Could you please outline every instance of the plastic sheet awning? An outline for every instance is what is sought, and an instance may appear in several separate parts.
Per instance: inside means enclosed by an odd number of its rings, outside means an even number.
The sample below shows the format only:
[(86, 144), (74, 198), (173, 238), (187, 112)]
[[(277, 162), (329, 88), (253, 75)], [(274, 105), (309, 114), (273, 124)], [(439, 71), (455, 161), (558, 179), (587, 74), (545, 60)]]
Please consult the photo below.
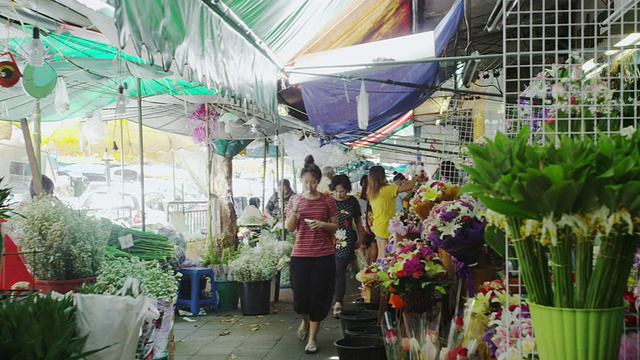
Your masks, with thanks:
[[(377, 129), (424, 102), (435, 90), (437, 86), (446, 80), (451, 73), (440, 71), (439, 62), (426, 62), (414, 64), (355, 72), (344, 76), (344, 79), (331, 78), (303, 83), (302, 92), (310, 123), (318, 132), (329, 135), (334, 135), (337, 141), (352, 141), (369, 133), (358, 131), (357, 116), (357, 97), (360, 92), (361, 83), (363, 78), (369, 98), (369, 132)], [(455, 34), (460, 24), (464, 10), (464, 1), (458, 0), (446, 16), (434, 30), (434, 54), (441, 54), (448, 42)], [(402, 84), (415, 84), (417, 87), (408, 87)], [(368, 79), (376, 79), (380, 81), (365, 81)]]

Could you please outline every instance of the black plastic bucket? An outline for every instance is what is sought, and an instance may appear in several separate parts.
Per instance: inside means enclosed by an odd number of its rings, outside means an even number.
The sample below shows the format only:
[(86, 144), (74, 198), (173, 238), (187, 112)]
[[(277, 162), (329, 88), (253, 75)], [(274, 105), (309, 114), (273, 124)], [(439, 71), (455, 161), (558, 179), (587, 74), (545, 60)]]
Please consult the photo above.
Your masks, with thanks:
[(343, 335), (347, 335), (345, 334), (346, 329), (364, 325), (373, 325), (377, 323), (378, 313), (377, 311), (367, 310), (343, 310), (340, 315), (341, 325)]
[(383, 334), (382, 325), (359, 325), (361, 326), (348, 327), (345, 331), (345, 338), (358, 337), (367, 337), (382, 338)]
[(386, 356), (384, 344), (382, 338), (366, 337), (354, 337), (350, 338), (345, 338), (334, 341), (334, 346), (336, 346), (339, 359), (344, 360), (386, 360)]
[(260, 315), (268, 315), (270, 312), (270, 300), (271, 280), (266, 281), (248, 282), (238, 282), (238, 288), (240, 297), (241, 311), (244, 316)]

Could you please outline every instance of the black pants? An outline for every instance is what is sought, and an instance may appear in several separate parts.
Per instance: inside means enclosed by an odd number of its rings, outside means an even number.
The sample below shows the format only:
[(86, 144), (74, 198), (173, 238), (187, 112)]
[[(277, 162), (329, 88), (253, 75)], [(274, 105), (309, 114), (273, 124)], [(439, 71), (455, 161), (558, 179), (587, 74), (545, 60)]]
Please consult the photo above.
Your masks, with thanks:
[(311, 321), (322, 321), (327, 315), (331, 306), (334, 292), (335, 282), (335, 255), (314, 258), (308, 257), (291, 257), (290, 265), (291, 283), (294, 299), (294, 311), (299, 314), (308, 314)]
[(336, 257), (335, 259), (336, 275), (335, 288), (334, 301), (337, 302), (343, 303), (343, 301), (346, 289), (346, 280), (347, 276), (346, 271), (347, 267), (351, 261), (351, 258), (347, 259), (346, 258)]

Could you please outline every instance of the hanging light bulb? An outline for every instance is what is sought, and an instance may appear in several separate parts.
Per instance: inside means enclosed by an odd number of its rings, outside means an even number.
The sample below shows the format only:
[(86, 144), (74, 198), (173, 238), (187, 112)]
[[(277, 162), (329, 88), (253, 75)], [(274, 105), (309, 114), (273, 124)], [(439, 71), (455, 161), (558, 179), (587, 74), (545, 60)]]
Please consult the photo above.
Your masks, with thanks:
[(224, 131), (227, 133), (231, 133), (233, 129), (232, 128), (232, 122), (225, 122)]
[(116, 100), (116, 113), (118, 114), (122, 114), (126, 113), (126, 97), (124, 93), (124, 88), (121, 84), (118, 89), (118, 92)]
[(33, 36), (32, 40), (29, 45), (28, 54), (28, 63), (32, 66), (36, 67), (40, 67), (44, 65), (44, 55), (45, 49), (41, 39), (40, 41), (40, 30), (37, 26), (33, 28)]

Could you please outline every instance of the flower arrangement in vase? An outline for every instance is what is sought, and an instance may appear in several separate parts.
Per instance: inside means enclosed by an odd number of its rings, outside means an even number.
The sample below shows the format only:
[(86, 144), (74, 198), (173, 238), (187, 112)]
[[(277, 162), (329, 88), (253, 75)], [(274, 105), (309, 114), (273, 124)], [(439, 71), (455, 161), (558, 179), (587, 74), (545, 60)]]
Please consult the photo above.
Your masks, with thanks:
[[(640, 169), (637, 165), (640, 145), (640, 135), (636, 130), (630, 135), (615, 134), (574, 137), (563, 135), (558, 137), (558, 144), (529, 145), (530, 133), (527, 125), (511, 140), (500, 133), (483, 147), (467, 145), (476, 167), (465, 167), (471, 176), (471, 182), (462, 189), (477, 197), (488, 208), (486, 221), (503, 229), (514, 248), (527, 293), (534, 325), (542, 327), (551, 321), (536, 322), (537, 312), (555, 309), (572, 310), (576, 316), (588, 309), (595, 309), (613, 319), (623, 316), (624, 308), (621, 304), (633, 258), (638, 244), (638, 238), (635, 232), (640, 223)], [(610, 357), (617, 347), (603, 340), (601, 350), (608, 353), (601, 356)], [(621, 335), (621, 328), (602, 329), (591, 332)], [(549, 349), (541, 346), (539, 350), (542, 357), (552, 354)], [(620, 336), (610, 336), (613, 342), (620, 340)], [(548, 338), (549, 344), (553, 344), (554, 338)], [(590, 337), (589, 342), (599, 340)]]
[(450, 201), (457, 198), (460, 187), (451, 183), (437, 180), (423, 182), (414, 191), (414, 195), (409, 202), (410, 207), (412, 208), (419, 218), (423, 220), (427, 218), (432, 208), (438, 203), (445, 201)]
[(431, 211), (428, 217), (424, 220), (425, 238), (453, 256), (457, 262), (462, 263), (456, 267), (456, 276), (466, 279), (468, 288), (468, 296), (473, 296), (474, 291), (469, 267), (476, 266), (484, 245), (484, 228), (485, 222), (479, 218), (479, 204), (475, 198), (468, 196), (463, 196), (455, 200), (439, 202)]

